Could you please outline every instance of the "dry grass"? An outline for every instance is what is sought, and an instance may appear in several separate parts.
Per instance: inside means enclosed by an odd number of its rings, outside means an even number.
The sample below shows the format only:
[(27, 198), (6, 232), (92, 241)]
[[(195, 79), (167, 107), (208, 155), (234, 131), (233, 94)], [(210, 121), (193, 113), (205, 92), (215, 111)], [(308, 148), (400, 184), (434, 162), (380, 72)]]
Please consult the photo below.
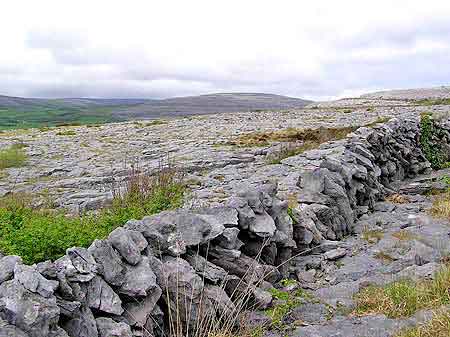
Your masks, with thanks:
[(314, 129), (305, 129), (289, 128), (277, 131), (265, 132), (256, 132), (242, 135), (237, 139), (229, 143), (231, 144), (244, 147), (259, 146), (266, 146), (276, 142), (303, 143), (302, 150), (305, 151), (313, 148), (317, 148), (320, 144), (333, 140), (341, 139), (345, 138), (347, 134), (357, 129), (357, 127), (352, 127), (330, 128), (321, 127)]
[(380, 251), (381, 252), (377, 252), (374, 256), (374, 258), (378, 259), (386, 263), (389, 263), (394, 261), (394, 259), (388, 254), (384, 252)]
[(385, 199), (386, 201), (391, 202), (395, 204), (402, 204), (409, 203), (410, 201), (410, 199), (406, 196), (398, 194), (394, 194), (387, 196)]
[(446, 193), (436, 196), (436, 197), (433, 201), (433, 202), (432, 206), (430, 210), (430, 214), (436, 217), (443, 218), (450, 218), (450, 192), (446, 192)]
[(361, 236), (363, 240), (365, 240), (370, 243), (376, 243), (381, 240), (384, 236), (384, 232), (381, 230), (364, 230)]
[(399, 231), (392, 233), (392, 237), (393, 237), (401, 241), (410, 241), (416, 239), (417, 237), (416, 235), (406, 230), (399, 230)]
[(384, 314), (390, 318), (407, 317), (422, 309), (434, 309), (450, 303), (450, 266), (444, 266), (440, 271), (435, 274), (433, 280), (426, 280), (414, 282), (409, 280), (403, 280), (391, 283), (383, 287), (377, 286), (370, 286), (360, 291), (355, 297), (356, 308), (354, 313), (358, 315), (377, 314)]
[(398, 337), (446, 337), (450, 336), (450, 311), (439, 311), (433, 314), (433, 318), (429, 322), (425, 323), (413, 328), (406, 329), (395, 336)]

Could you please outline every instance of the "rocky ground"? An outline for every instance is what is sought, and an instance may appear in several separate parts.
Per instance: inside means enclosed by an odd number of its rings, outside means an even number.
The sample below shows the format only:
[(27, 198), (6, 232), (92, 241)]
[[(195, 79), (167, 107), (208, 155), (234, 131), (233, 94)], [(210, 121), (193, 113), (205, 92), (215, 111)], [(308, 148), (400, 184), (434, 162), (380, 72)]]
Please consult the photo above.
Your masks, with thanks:
[[(325, 196), (316, 185), (307, 190), (300, 184), (299, 177), (308, 178), (302, 171), (319, 167), (316, 163), (349, 167), (354, 162), (332, 162), (338, 159), (346, 159), (342, 151), (343, 141), (332, 142), (301, 155), (286, 158), (275, 164), (268, 163), (267, 156), (277, 151), (278, 143), (265, 147), (243, 148), (228, 144), (245, 133), (295, 128), (362, 126), (383, 117), (401, 117), (414, 116), (424, 112), (450, 112), (450, 105), (420, 105), (408, 100), (375, 98), (357, 98), (324, 103), (316, 103), (305, 109), (270, 112), (222, 114), (169, 120), (158, 123), (139, 122), (102, 125), (97, 127), (77, 127), (9, 132), (0, 135), (0, 148), (16, 143), (24, 143), (28, 156), (27, 166), (19, 168), (10, 168), (3, 173), (0, 183), (0, 195), (15, 190), (51, 196), (59, 206), (72, 210), (96, 208), (111, 196), (111, 183), (126, 176), (131, 165), (137, 163), (141, 168), (154, 169), (168, 156), (187, 172), (190, 192), (186, 198), (185, 208), (220, 205), (241, 189), (276, 182), (280, 199), (302, 203), (302, 198), (338, 195), (337, 185), (330, 185)], [(359, 217), (353, 228), (356, 234), (337, 241), (322, 240), (319, 246), (313, 246), (312, 251), (295, 259), (291, 271), (300, 282), (292, 287), (300, 287), (308, 292), (302, 303), (289, 308), (277, 329), (270, 329), (265, 335), (301, 337), (392, 337), (403, 328), (427, 321), (431, 316), (431, 311), (422, 311), (400, 319), (390, 319), (383, 315), (368, 315), (360, 317), (351, 313), (355, 306), (354, 295), (369, 284), (383, 285), (402, 278), (423, 279), (431, 278), (450, 254), (449, 221), (433, 218), (428, 213), (433, 197), (426, 192), (448, 189), (441, 178), (450, 175), (450, 170), (441, 170), (390, 186), (400, 197), (392, 201), (377, 201), (373, 213), (362, 203), (355, 202), (355, 214)], [(376, 174), (374, 166), (357, 153), (356, 144), (352, 159), (363, 162), (354, 166), (351, 175), (368, 175), (367, 165)], [(378, 173), (395, 179), (397, 167), (390, 170), (389, 161), (383, 161)], [(397, 145), (407, 138), (415, 139), (413, 123), (406, 124)], [(266, 321), (270, 319), (266, 313), (255, 313), (255, 320)], [(314, 240), (306, 235), (302, 243), (309, 245)], [(333, 227), (338, 232), (332, 240), (338, 240), (344, 233)], [(389, 134), (389, 126), (383, 126), (383, 134)], [(322, 204), (322, 199), (305, 202)], [(428, 163), (421, 166), (420, 172), (429, 167)], [(404, 146), (400, 152), (412, 150)], [(318, 180), (312, 179), (308, 182), (314, 185)], [(402, 179), (406, 172), (398, 172)], [(319, 192), (308, 196), (308, 191)], [(391, 156), (392, 148), (385, 152)], [(367, 235), (376, 231), (376, 236)], [(324, 170), (331, 166), (320, 166)], [(419, 163), (406, 163), (415, 166)]]
[[(395, 336), (401, 329), (413, 326), (430, 319), (431, 315), (430, 311), (421, 311), (412, 316), (399, 319), (390, 319), (383, 315), (371, 315), (359, 317), (350, 313), (354, 307), (354, 296), (359, 290), (368, 285), (384, 285), (390, 282), (401, 279), (423, 280), (432, 278), (434, 273), (442, 266), (442, 262), (450, 253), (450, 225), (448, 221), (431, 217), (427, 212), (431, 205), (431, 197), (422, 195), (433, 188), (440, 189), (444, 188), (439, 178), (450, 174), (447, 169), (430, 175), (422, 176), (399, 185), (398, 190), (404, 203), (380, 202), (376, 204), (374, 213), (361, 217), (356, 226), (357, 235), (346, 238), (338, 246), (326, 247), (327, 252), (299, 258), (296, 266), (297, 274), (303, 288), (310, 289), (313, 300), (294, 309), (286, 321), (300, 325), (288, 335), (302, 337), (349, 336), (382, 337)], [(377, 237), (369, 235), (374, 232), (378, 233)]]
[[(274, 149), (270, 147), (245, 148), (229, 145), (229, 142), (246, 133), (277, 130), (289, 128), (308, 128), (364, 125), (383, 117), (405, 116), (427, 111), (448, 111), (450, 106), (418, 106), (409, 101), (374, 99), (346, 99), (327, 103), (315, 103), (308, 108), (295, 110), (220, 114), (146, 122), (113, 123), (94, 127), (85, 126), (19, 130), (0, 133), (0, 149), (15, 143), (25, 144), (28, 157), (25, 167), (2, 170), (0, 177), (0, 196), (12, 191), (25, 191), (36, 195), (51, 196), (56, 205), (76, 212), (101, 206), (104, 201), (111, 198), (111, 183), (126, 176), (132, 164), (137, 164), (142, 168), (153, 170), (162, 162), (167, 162), (167, 158), (177, 166), (192, 174), (193, 192), (186, 204), (200, 204), (220, 202), (229, 194), (226, 190), (236, 182), (246, 181), (249, 176), (259, 177), (253, 173), (265, 171), (269, 168), (265, 155)], [(275, 167), (273, 174), (277, 175), (279, 170)]]

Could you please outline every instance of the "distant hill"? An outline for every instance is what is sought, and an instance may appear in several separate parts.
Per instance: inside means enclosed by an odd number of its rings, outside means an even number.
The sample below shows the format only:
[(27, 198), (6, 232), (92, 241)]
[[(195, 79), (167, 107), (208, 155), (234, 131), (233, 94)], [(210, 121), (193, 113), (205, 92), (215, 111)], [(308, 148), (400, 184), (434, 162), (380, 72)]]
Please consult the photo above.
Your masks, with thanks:
[(376, 99), (388, 99), (411, 100), (439, 99), (450, 99), (450, 86), (439, 86), (441, 87), (426, 88), (404, 89), (388, 90), (382, 91), (366, 94), (361, 96), (361, 98)]
[(299, 108), (311, 103), (311, 101), (272, 94), (254, 93), (220, 93), (205, 95), (154, 100), (150, 99), (100, 99), (80, 98), (42, 99), (0, 96), (0, 129), (53, 126), (78, 123), (82, 124), (97, 123), (103, 123), (136, 119), (151, 119), (163, 117), (232, 112)]

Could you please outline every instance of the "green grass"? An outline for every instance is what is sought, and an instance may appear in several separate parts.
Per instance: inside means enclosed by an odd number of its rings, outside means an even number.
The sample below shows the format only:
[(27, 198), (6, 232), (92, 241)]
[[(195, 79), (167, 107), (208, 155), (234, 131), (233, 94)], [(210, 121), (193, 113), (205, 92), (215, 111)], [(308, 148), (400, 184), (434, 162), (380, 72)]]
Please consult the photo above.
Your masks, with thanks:
[(31, 207), (31, 197), (22, 195), (13, 195), (0, 199), (0, 250), (4, 255), (20, 255), (25, 262), (31, 264), (50, 259), (54, 260), (63, 255), (66, 249), (75, 246), (88, 247), (93, 240), (105, 238), (115, 228), (124, 224), (131, 219), (136, 219), (168, 209), (176, 208), (181, 206), (184, 192), (184, 186), (181, 181), (173, 176), (166, 175), (164, 180), (150, 180), (132, 181), (126, 188), (127, 192), (121, 195), (116, 194), (111, 206), (101, 210), (95, 214), (87, 214), (80, 216), (70, 216), (61, 210), (35, 209)]
[(414, 282), (410, 280), (402, 280), (391, 283), (383, 287), (377, 286), (370, 286), (361, 290), (355, 297), (356, 308), (355, 313), (359, 315), (374, 314), (383, 314), (390, 318), (408, 317), (422, 309), (434, 309), (444, 305), (450, 304), (450, 266), (444, 266), (441, 270), (436, 273), (433, 280), (426, 280)]
[(0, 130), (37, 128), (44, 128), (57, 126), (74, 125), (79, 125), (100, 124), (112, 122), (118, 122), (123, 120), (112, 115), (113, 111), (118, 109), (118, 107), (93, 107), (86, 109), (71, 107), (58, 107), (56, 104), (55, 107), (44, 107), (40, 108), (34, 107), (27, 109), (0, 108)]
[(426, 106), (441, 105), (450, 105), (450, 99), (448, 98), (446, 99), (425, 99), (417, 101), (417, 104)]
[(15, 144), (7, 148), (0, 151), (0, 170), (2, 169), (14, 167), (19, 167), (24, 166), (26, 161), (27, 157), (23, 144)]

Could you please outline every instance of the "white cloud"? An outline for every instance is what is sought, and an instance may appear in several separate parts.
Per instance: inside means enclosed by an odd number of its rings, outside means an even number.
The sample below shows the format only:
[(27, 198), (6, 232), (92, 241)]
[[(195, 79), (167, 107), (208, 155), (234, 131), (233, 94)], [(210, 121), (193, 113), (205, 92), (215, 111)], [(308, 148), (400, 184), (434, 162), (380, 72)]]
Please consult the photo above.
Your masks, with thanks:
[(310, 1), (286, 0), (279, 2), (261, 0), (229, 1), (136, 0), (125, 2), (79, 0), (75, 2), (46, 0), (34, 1), (17, 0), (3, 4), (0, 25), (0, 85), (3, 94), (33, 96), (147, 97), (152, 98), (222, 91), (246, 91), (269, 92), (316, 99), (345, 96), (375, 89), (446, 84), (450, 70), (448, 59), (450, 48), (450, 3), (446, 1), (430, 0), (426, 2), (413, 0), (345, 1)]

